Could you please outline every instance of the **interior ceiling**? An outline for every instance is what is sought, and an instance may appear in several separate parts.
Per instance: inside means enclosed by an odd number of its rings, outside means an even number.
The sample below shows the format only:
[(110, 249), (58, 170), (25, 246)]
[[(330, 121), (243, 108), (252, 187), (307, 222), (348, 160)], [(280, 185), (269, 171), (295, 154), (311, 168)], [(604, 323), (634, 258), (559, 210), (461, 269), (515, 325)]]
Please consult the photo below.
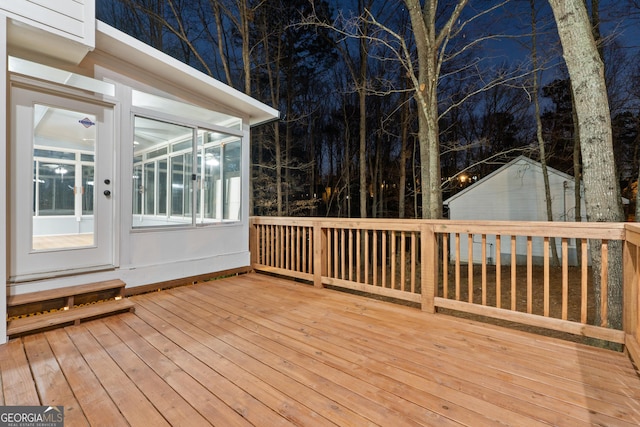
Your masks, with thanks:
[(165, 146), (169, 141), (176, 142), (182, 140), (188, 140), (192, 138), (193, 130), (191, 128), (156, 120), (148, 119), (140, 117), (136, 117), (135, 122), (134, 131), (135, 151), (141, 151), (152, 148), (155, 146)]
[(59, 108), (50, 107), (41, 105), (36, 105), (34, 111), (35, 115), (34, 120), (35, 125), (34, 130), (38, 145), (47, 146), (54, 148), (61, 148), (93, 151), (96, 137), (96, 120), (95, 116)]

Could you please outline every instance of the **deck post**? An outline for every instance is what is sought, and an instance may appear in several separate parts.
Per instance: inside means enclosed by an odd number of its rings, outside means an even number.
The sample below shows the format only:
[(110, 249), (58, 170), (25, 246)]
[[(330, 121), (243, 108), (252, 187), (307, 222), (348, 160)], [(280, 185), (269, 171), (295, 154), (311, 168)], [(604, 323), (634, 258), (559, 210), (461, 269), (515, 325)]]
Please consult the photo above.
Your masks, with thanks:
[(258, 260), (258, 246), (257, 241), (258, 235), (257, 230), (257, 226), (255, 223), (253, 218), (249, 218), (249, 240), (250, 262), (250, 267), (253, 269)]
[(421, 279), (421, 309), (426, 312), (431, 313), (435, 313), (435, 307), (434, 302), (438, 271), (437, 246), (436, 235), (433, 226), (425, 222), (421, 226)]
[(640, 363), (640, 292), (639, 288), (640, 284), (640, 252), (638, 244), (640, 243), (640, 233), (630, 229), (630, 227), (626, 227), (623, 251), (623, 278), (624, 282), (623, 311), (623, 329), (625, 333), (625, 345), (628, 353), (636, 364)]
[(314, 221), (313, 226), (313, 278), (314, 286), (318, 288), (323, 288), (322, 277), (326, 275), (327, 263), (326, 257), (327, 255), (327, 233), (320, 224)]

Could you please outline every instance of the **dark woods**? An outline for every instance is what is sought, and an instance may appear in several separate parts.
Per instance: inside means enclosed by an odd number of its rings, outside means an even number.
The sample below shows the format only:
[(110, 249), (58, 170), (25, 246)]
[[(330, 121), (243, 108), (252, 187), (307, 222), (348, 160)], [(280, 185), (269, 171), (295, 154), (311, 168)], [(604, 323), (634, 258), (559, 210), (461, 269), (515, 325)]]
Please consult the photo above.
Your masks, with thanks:
[[(252, 169), (252, 214), (260, 215), (367, 217), (423, 217), (423, 195), (436, 188), (443, 200), (478, 180), (520, 154), (539, 159), (535, 111), (533, 107), (533, 73), (537, 73), (541, 124), (548, 166), (574, 176), (578, 142), (570, 84), (553, 18), (546, 1), (442, 1), (432, 17), (434, 33), (443, 37), (431, 44), (436, 66), (437, 111), (421, 110), (418, 93), (428, 91), (418, 77), (417, 30), (412, 24), (409, 12), (411, 1), (209, 0), (111, 0), (98, 2), (98, 18), (281, 111), (281, 120), (253, 129), (251, 149)], [(639, 167), (640, 127), (640, 67), (631, 59), (638, 53), (631, 32), (640, 15), (634, 1), (600, 2), (589, 8), (606, 71), (612, 119), (616, 170), (623, 196), (635, 202)], [(420, 114), (433, 115), (437, 124), (439, 153), (432, 147), (430, 153), (440, 158), (440, 185), (426, 185), (421, 168)], [(455, 5), (467, 5), (460, 16), (451, 23)], [(536, 70), (532, 64), (532, 38), (536, 32)]]

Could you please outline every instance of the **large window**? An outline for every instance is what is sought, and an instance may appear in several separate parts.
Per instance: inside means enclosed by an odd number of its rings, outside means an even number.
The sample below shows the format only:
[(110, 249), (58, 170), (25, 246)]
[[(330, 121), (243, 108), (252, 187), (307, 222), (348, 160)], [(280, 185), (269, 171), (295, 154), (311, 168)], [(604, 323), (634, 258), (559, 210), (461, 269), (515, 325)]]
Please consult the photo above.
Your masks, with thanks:
[(133, 161), (133, 227), (144, 227), (198, 225), (226, 221), (236, 221), (240, 219), (241, 181), (241, 140), (239, 136), (176, 124), (136, 115), (134, 126)]

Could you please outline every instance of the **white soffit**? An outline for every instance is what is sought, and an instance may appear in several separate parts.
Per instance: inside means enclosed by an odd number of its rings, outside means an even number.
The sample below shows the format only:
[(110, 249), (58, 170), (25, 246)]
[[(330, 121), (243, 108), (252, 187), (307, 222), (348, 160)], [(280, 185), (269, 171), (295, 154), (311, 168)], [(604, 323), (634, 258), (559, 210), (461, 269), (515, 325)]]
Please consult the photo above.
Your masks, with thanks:
[(115, 86), (110, 83), (101, 81), (77, 74), (19, 58), (8, 56), (8, 70), (11, 72), (28, 76), (64, 85), (94, 92), (113, 97), (115, 94)]
[(250, 125), (253, 126), (279, 118), (279, 112), (275, 109), (185, 64), (118, 30), (100, 21), (96, 21), (96, 49), (100, 50), (158, 76), (179, 86), (213, 99), (218, 103), (225, 105), (234, 110), (249, 115), (250, 119)]

